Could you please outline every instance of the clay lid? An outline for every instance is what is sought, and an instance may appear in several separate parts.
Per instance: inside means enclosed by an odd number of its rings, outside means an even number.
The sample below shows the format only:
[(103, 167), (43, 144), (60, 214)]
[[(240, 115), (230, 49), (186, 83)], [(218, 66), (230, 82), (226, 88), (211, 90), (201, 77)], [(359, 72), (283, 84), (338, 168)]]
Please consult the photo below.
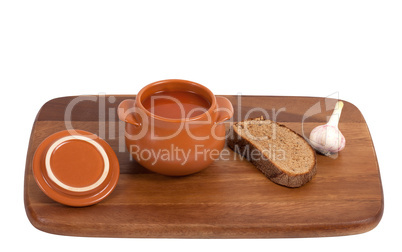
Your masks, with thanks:
[(34, 155), (33, 162), (33, 172), (36, 182), (44, 193), (54, 200), (60, 203), (71, 206), (88, 206), (99, 202), (111, 193), (116, 186), (119, 176), (119, 165), (117, 157), (111, 147), (103, 140), (94, 134), (80, 130), (64, 130), (56, 133), (46, 138), (38, 147)]

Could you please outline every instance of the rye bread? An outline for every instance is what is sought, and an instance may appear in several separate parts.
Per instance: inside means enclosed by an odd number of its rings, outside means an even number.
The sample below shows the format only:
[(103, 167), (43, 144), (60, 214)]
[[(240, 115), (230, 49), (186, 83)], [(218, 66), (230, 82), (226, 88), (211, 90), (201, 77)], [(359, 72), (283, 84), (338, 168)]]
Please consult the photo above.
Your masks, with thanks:
[(235, 123), (231, 128), (229, 137), (227, 143), (230, 148), (246, 158), (253, 164), (267, 177), (272, 181), (280, 185), (288, 187), (299, 187), (311, 180), (316, 173), (316, 155), (313, 149), (304, 138), (284, 125), (279, 124), (270, 120), (266, 120), (262, 117)]

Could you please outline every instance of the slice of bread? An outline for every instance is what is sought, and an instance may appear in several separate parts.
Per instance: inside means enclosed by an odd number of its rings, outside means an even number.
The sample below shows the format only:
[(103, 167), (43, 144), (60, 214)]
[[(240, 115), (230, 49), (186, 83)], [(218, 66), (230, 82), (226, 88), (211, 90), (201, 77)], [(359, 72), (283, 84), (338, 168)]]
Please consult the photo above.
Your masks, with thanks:
[(316, 153), (304, 138), (292, 130), (283, 125), (274, 122), (261, 117), (236, 123), (232, 126), (230, 134), (227, 142), (228, 146), (236, 152), (245, 157), (253, 164), (267, 177), (272, 181), (280, 185), (288, 187), (299, 187), (311, 180), (316, 173)]

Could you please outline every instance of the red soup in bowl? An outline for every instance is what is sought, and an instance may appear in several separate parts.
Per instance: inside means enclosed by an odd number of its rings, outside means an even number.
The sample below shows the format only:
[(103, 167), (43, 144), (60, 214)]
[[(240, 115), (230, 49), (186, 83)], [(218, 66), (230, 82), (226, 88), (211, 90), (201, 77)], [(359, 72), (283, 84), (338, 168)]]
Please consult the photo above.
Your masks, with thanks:
[(217, 158), (225, 143), (225, 127), (223, 122), (233, 117), (233, 108), (231, 102), (225, 97), (216, 96), (207, 88), (197, 83), (184, 80), (171, 79), (152, 83), (142, 88), (134, 99), (127, 99), (121, 102), (118, 109), (119, 119), (126, 122), (125, 133), (126, 144), (130, 153), (138, 163), (152, 171), (166, 175), (177, 176), (187, 175), (198, 172), (207, 167)]

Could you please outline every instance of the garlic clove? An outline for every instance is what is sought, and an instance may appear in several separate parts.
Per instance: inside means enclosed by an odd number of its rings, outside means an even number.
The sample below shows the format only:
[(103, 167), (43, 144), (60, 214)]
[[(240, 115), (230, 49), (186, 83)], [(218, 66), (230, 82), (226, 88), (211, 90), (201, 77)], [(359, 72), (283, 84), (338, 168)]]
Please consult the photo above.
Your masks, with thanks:
[(314, 149), (327, 156), (334, 154), (344, 149), (346, 142), (345, 138), (341, 132), (338, 128), (331, 125), (322, 125), (313, 129), (310, 135), (310, 143)]
[(338, 124), (343, 106), (343, 101), (338, 101), (335, 106), (335, 108), (327, 124), (318, 126), (312, 130), (310, 134), (309, 141), (310, 145), (319, 152), (327, 156), (334, 154), (344, 149), (346, 143), (346, 139), (338, 128)]

